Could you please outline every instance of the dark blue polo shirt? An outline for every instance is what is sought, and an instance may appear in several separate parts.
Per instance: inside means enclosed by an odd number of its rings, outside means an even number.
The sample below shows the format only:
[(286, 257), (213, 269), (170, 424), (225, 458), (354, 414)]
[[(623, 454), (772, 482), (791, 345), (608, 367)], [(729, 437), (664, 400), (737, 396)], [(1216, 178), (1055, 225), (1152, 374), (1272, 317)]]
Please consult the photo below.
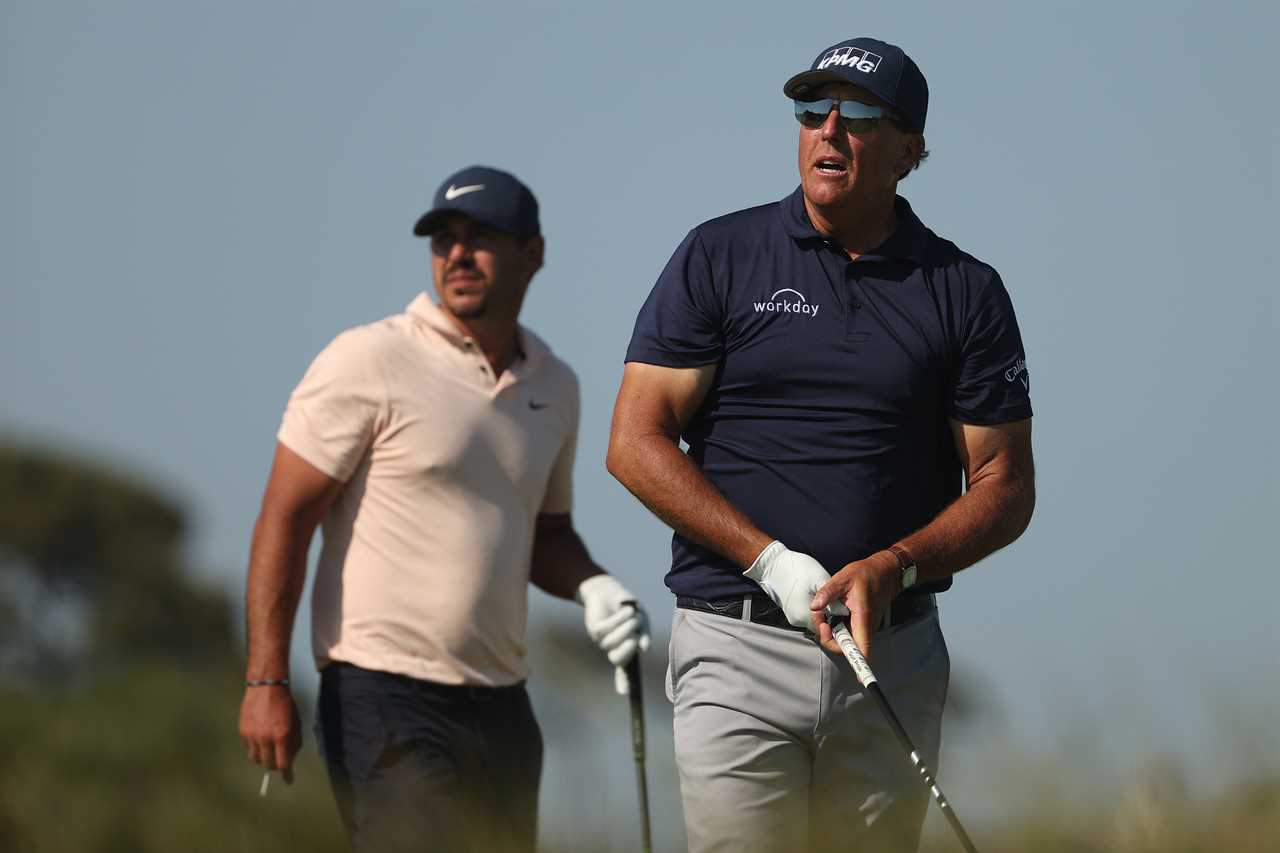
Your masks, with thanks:
[[(984, 425), (1021, 420), (1032, 416), (1024, 352), (1011, 302), (996, 271), (925, 228), (902, 197), (896, 200), (898, 227), (882, 247), (853, 261), (811, 225), (799, 189), (782, 201), (729, 214), (697, 226), (681, 243), (639, 313), (625, 360), (675, 367), (717, 365), (713, 388), (682, 434), (689, 454), (708, 479), (754, 523), (792, 549), (812, 555), (830, 572), (884, 548), (929, 522), (962, 492), (962, 471), (947, 420)], [(733, 562), (676, 534), (667, 586), (676, 594), (716, 599), (760, 591)], [(947, 589), (949, 580), (925, 589)]]

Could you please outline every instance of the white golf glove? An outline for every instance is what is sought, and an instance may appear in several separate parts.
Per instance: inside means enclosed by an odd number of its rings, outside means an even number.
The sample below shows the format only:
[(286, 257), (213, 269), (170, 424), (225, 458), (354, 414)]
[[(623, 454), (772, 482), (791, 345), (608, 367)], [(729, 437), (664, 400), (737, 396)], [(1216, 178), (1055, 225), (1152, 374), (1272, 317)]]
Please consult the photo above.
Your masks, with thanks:
[(588, 635), (605, 653), (608, 659), (615, 667), (615, 688), (620, 695), (629, 694), (629, 681), (624, 667), (636, 654), (649, 648), (650, 639), (647, 616), (633, 595), (610, 575), (600, 574), (582, 581), (574, 598), (584, 606), (584, 621)]
[(756, 581), (768, 595), (783, 611), (789, 623), (797, 628), (812, 629), (810, 605), (817, 590), (831, 578), (830, 574), (811, 556), (789, 550), (776, 539), (767, 546), (744, 573), (746, 577)]

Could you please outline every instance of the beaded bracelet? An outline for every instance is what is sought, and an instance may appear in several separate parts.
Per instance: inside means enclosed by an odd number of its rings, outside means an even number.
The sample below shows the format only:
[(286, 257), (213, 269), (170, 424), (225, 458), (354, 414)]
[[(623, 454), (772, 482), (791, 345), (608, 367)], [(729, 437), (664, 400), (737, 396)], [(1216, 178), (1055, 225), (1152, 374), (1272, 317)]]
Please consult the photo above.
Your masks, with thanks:
[(282, 679), (273, 679), (247, 680), (243, 683), (247, 687), (272, 686), (289, 686), (290, 682), (286, 677)]

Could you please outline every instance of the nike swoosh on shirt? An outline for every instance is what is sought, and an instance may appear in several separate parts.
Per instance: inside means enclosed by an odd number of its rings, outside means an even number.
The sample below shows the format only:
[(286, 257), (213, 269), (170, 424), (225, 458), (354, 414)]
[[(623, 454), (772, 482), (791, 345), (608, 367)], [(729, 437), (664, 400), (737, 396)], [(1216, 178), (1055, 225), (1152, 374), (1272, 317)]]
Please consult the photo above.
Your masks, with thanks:
[(529, 404), (529, 408), (533, 410), (539, 410), (547, 407), (550, 403), (538, 403), (530, 399)]
[(462, 195), (472, 192), (484, 189), (484, 185), (470, 185), (459, 187), (451, 185), (447, 188), (444, 196), (446, 200), (452, 200)]

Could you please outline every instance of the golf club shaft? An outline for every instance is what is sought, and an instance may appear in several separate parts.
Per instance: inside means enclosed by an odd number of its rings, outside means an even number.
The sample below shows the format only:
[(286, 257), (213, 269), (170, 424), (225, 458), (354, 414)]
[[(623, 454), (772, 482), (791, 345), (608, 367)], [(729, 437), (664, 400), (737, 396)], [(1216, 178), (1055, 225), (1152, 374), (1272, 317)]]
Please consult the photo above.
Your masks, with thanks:
[(642, 834), (642, 850), (646, 853), (651, 853), (652, 849), (647, 782), (645, 767), (645, 734), (643, 697), (641, 685), (641, 673), (640, 656), (637, 652), (626, 665), (626, 671), (629, 683), (629, 692), (632, 726), (632, 743), (636, 769), (639, 797)]
[(968, 853), (977, 853), (976, 849), (935, 780), (932, 773), (923, 761), (904, 728), (889, 704), (879, 684), (865, 657), (852, 639), (846, 619), (832, 617), (831, 622), (834, 637), (863, 687), (880, 709), (901, 745), (907, 752), (945, 817)]

